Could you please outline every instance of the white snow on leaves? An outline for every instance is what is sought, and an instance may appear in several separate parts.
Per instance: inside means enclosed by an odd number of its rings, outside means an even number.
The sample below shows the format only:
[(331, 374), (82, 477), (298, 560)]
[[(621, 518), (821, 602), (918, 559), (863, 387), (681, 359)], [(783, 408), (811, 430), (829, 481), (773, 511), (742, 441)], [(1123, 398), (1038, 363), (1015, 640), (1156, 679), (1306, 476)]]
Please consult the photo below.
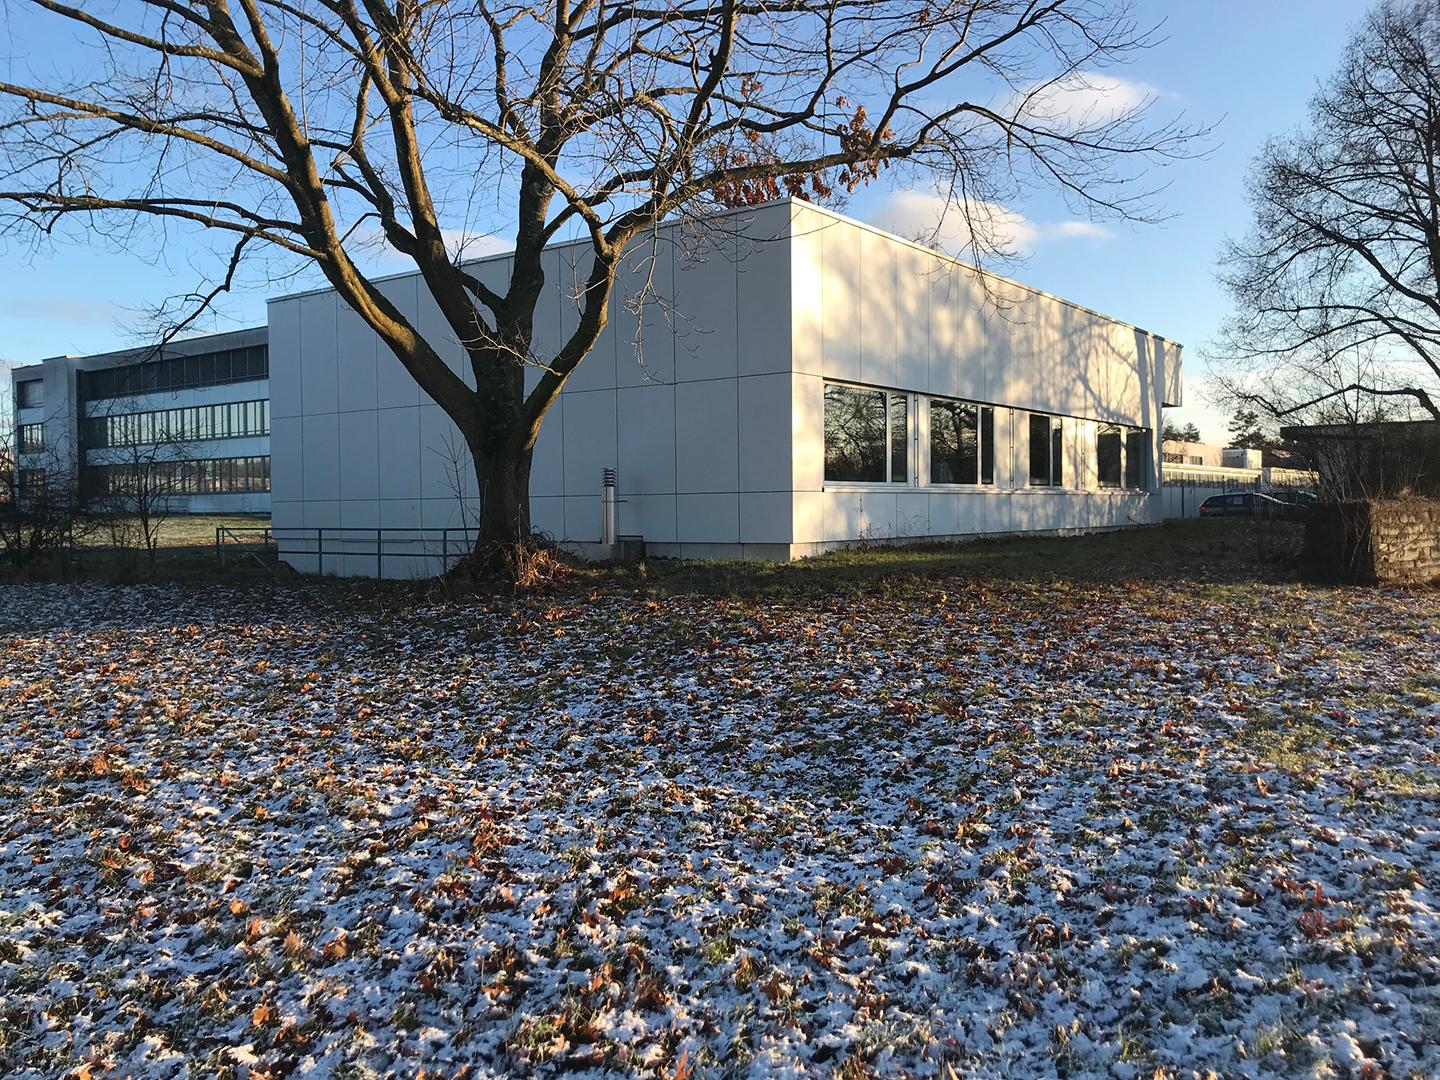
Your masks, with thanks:
[(254, 594), (207, 589), (12, 586), (0, 590), (0, 1073), (51, 1077), (90, 1064), (97, 1075), (408, 1073), (492, 1075), (547, 1069), (607, 1074), (812, 1075), (848, 1068), (921, 1076), (1285, 1076), (1440, 1075), (1440, 731), (1440, 616), (1433, 596), (1250, 587), (1190, 598), (1148, 586), (994, 586), (962, 593), (953, 586), (819, 601), (747, 602), (609, 595), (480, 607), (380, 608), (343, 588)]

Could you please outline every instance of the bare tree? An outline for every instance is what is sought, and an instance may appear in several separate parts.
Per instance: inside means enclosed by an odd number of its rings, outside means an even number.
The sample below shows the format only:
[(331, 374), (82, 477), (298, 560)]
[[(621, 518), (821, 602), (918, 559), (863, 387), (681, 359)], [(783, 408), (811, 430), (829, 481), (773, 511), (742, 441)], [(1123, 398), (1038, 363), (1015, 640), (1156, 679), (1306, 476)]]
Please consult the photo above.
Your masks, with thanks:
[(12, 570), (22, 570), (58, 557), (64, 559), (88, 533), (89, 523), (81, 512), (75, 484), (73, 463), (52, 448), (21, 454), (9, 433), (0, 433), (0, 557)]
[[(277, 250), (297, 265), (313, 265), (376, 333), (464, 436), (481, 490), (480, 545), (505, 551), (529, 537), (529, 465), (545, 413), (604, 329), (616, 275), (625, 252), (676, 214), (759, 203), (786, 194), (833, 200), (878, 177), (885, 167), (935, 183), (968, 219), (1039, 185), (1058, 190), (1086, 213), (1143, 218), (1154, 212), (1150, 189), (1136, 181), (1152, 162), (1184, 152), (1195, 131), (1149, 121), (1145, 103), (1112, 109), (1065, 106), (1095, 73), (1150, 44), (1125, 0), (739, 0), (597, 3), (592, 0), (143, 0), (102, 8), (53, 0), (10, 0), (96, 42), (94, 70), (68, 83), (12, 73), (0, 86), (9, 114), (0, 116), (0, 197), (12, 229), (130, 229), (137, 219), (192, 226), (228, 238), (224, 273), (188, 298), (202, 304), (233, 285), (242, 260), (261, 247)], [(374, 232), (413, 262), (469, 362), (473, 390), (356, 262), (361, 245)], [(572, 232), (588, 244), (574, 329), (553, 354), (536, 355), (534, 325), (545, 245)], [(497, 288), (472, 273), (448, 239), (474, 229), (476, 205), (505, 206), (514, 253), (508, 282)], [(989, 255), (989, 231), (970, 228), (976, 262)], [(527, 390), (526, 365), (541, 369)]]
[(1433, 0), (1386, 0), (1365, 18), (1348, 46), (1339, 69), (1311, 101), (1308, 128), (1268, 143), (1256, 163), (1248, 186), (1255, 221), (1250, 236), (1223, 249), (1221, 279), (1234, 297), (1236, 310), (1214, 351), (1223, 397), (1277, 416), (1319, 422), (1361, 422), (1408, 409), (1440, 419), (1440, 94), (1440, 6)]
[(85, 492), (87, 508), (104, 527), (117, 554), (142, 551), (153, 571), (162, 529), (191, 488), (186, 481), (194, 478), (198, 463), (193, 462), (187, 446), (175, 433), (161, 431), (153, 441), (145, 442), (130, 437), (123, 445), (104, 451), (90, 467), (99, 489)]

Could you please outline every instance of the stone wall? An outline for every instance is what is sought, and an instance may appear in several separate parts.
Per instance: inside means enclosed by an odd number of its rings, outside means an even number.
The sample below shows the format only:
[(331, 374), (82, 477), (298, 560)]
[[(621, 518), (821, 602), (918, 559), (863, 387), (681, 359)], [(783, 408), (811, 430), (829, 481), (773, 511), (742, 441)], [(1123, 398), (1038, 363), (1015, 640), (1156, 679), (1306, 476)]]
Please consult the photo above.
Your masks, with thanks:
[(1410, 497), (1395, 499), (1320, 505), (1315, 508), (1307, 527), (1302, 565), (1306, 578), (1316, 581), (1367, 584), (1420, 584), (1440, 582), (1440, 500)]

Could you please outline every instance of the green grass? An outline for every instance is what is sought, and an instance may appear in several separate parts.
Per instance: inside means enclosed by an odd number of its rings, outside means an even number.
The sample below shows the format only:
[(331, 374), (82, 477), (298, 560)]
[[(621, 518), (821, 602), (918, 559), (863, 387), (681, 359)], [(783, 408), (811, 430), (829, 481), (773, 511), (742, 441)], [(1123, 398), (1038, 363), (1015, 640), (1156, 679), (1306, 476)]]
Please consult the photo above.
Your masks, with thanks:
[[(270, 571), (245, 552), (260, 551), (260, 534), (252, 530), (269, 528), (269, 515), (177, 515), (160, 522), (154, 563), (145, 549), (142, 530), (133, 522), (112, 530), (103, 523), (92, 523), (71, 553), (52, 556), (18, 570), (0, 565), (0, 580), (94, 580), (120, 582), (143, 581), (241, 581), (270, 576)], [(221, 526), (237, 531), (229, 538), (225, 565), (221, 567), (216, 554), (216, 530)], [(125, 537), (129, 542), (117, 548), (114, 537)]]
[[(186, 515), (169, 518), (160, 525), (159, 546), (169, 548), (203, 545), (213, 548), (217, 528), (222, 526), (237, 530), (250, 530), (270, 527), (269, 515)], [(239, 532), (240, 537), (250, 538), (253, 534), (246, 532)]]

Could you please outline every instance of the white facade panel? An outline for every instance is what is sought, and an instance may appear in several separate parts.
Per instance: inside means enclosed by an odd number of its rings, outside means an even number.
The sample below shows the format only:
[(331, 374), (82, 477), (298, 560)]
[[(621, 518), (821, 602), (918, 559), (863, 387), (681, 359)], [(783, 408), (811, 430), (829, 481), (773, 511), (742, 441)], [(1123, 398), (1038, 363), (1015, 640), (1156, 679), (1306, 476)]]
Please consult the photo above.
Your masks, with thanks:
[(564, 493), (568, 496), (598, 496), (604, 468), (618, 469), (617, 390), (611, 389), (565, 394), (564, 431)]
[(303, 412), (307, 417), (338, 412), (339, 357), (337, 335), (337, 310), (340, 302), (334, 292), (325, 292), (303, 297), (300, 302), (300, 393)]
[(737, 383), (738, 489), (742, 492), (787, 492), (792, 490), (791, 429), (791, 374), (784, 373), (743, 377)]
[(372, 410), (379, 399), (378, 375), (379, 351), (383, 347), (378, 338), (355, 312), (346, 305), (339, 304), (336, 319), (338, 371), (337, 408), (342, 412)]
[(279, 417), (298, 417), (304, 413), (300, 394), (302, 354), (300, 329), (300, 305), (295, 299), (270, 301), (267, 307), (267, 325), (269, 344), (269, 383), (272, 422)]
[(379, 492), (378, 420), (376, 410), (347, 412), (338, 414), (339, 476), (339, 497), (347, 503), (378, 500)]
[(532, 455), (531, 483), (530, 488), (532, 501), (538, 497), (564, 496), (564, 408), (567, 395), (562, 394), (550, 407), (544, 416)]
[(419, 498), (421, 489), (420, 410), (419, 405), (396, 408), (383, 408), (376, 411), (377, 465), (377, 482), (376, 497), (385, 500), (414, 500)]
[(330, 412), (304, 415), (301, 426), (302, 454), (301, 471), (304, 497), (308, 504), (321, 503), (338, 503), (340, 495), (340, 454), (338, 413)]
[[(417, 405), (426, 399), (414, 379), (386, 345), (376, 338), (377, 395), (379, 407), (395, 407)], [(418, 322), (420, 309), (418, 300), (419, 278), (418, 274), (378, 281), (377, 289), (390, 300), (404, 317), (414, 323)]]
[(675, 387), (663, 385), (621, 388), (617, 393), (618, 475), (626, 496), (675, 494), (676, 456)]
[[(739, 373), (739, 336), (738, 280), (740, 257), (732, 221), (723, 218), (715, 227), (702, 230), (677, 228), (679, 246), (675, 256), (675, 380), (679, 383), (702, 380), (733, 379)], [(749, 252), (750, 258), (764, 258), (763, 252)]]
[(677, 384), (675, 406), (676, 431), (685, 434), (676, 444), (676, 492), (683, 494), (734, 492), (739, 490), (738, 380), (731, 378)]
[(792, 283), (790, 260), (792, 230), (789, 204), (779, 204), (757, 211), (737, 241), (738, 375), (788, 374), (790, 370)]
[(739, 543), (739, 494), (734, 492), (710, 495), (681, 494), (676, 497), (676, 540), (681, 543)]

